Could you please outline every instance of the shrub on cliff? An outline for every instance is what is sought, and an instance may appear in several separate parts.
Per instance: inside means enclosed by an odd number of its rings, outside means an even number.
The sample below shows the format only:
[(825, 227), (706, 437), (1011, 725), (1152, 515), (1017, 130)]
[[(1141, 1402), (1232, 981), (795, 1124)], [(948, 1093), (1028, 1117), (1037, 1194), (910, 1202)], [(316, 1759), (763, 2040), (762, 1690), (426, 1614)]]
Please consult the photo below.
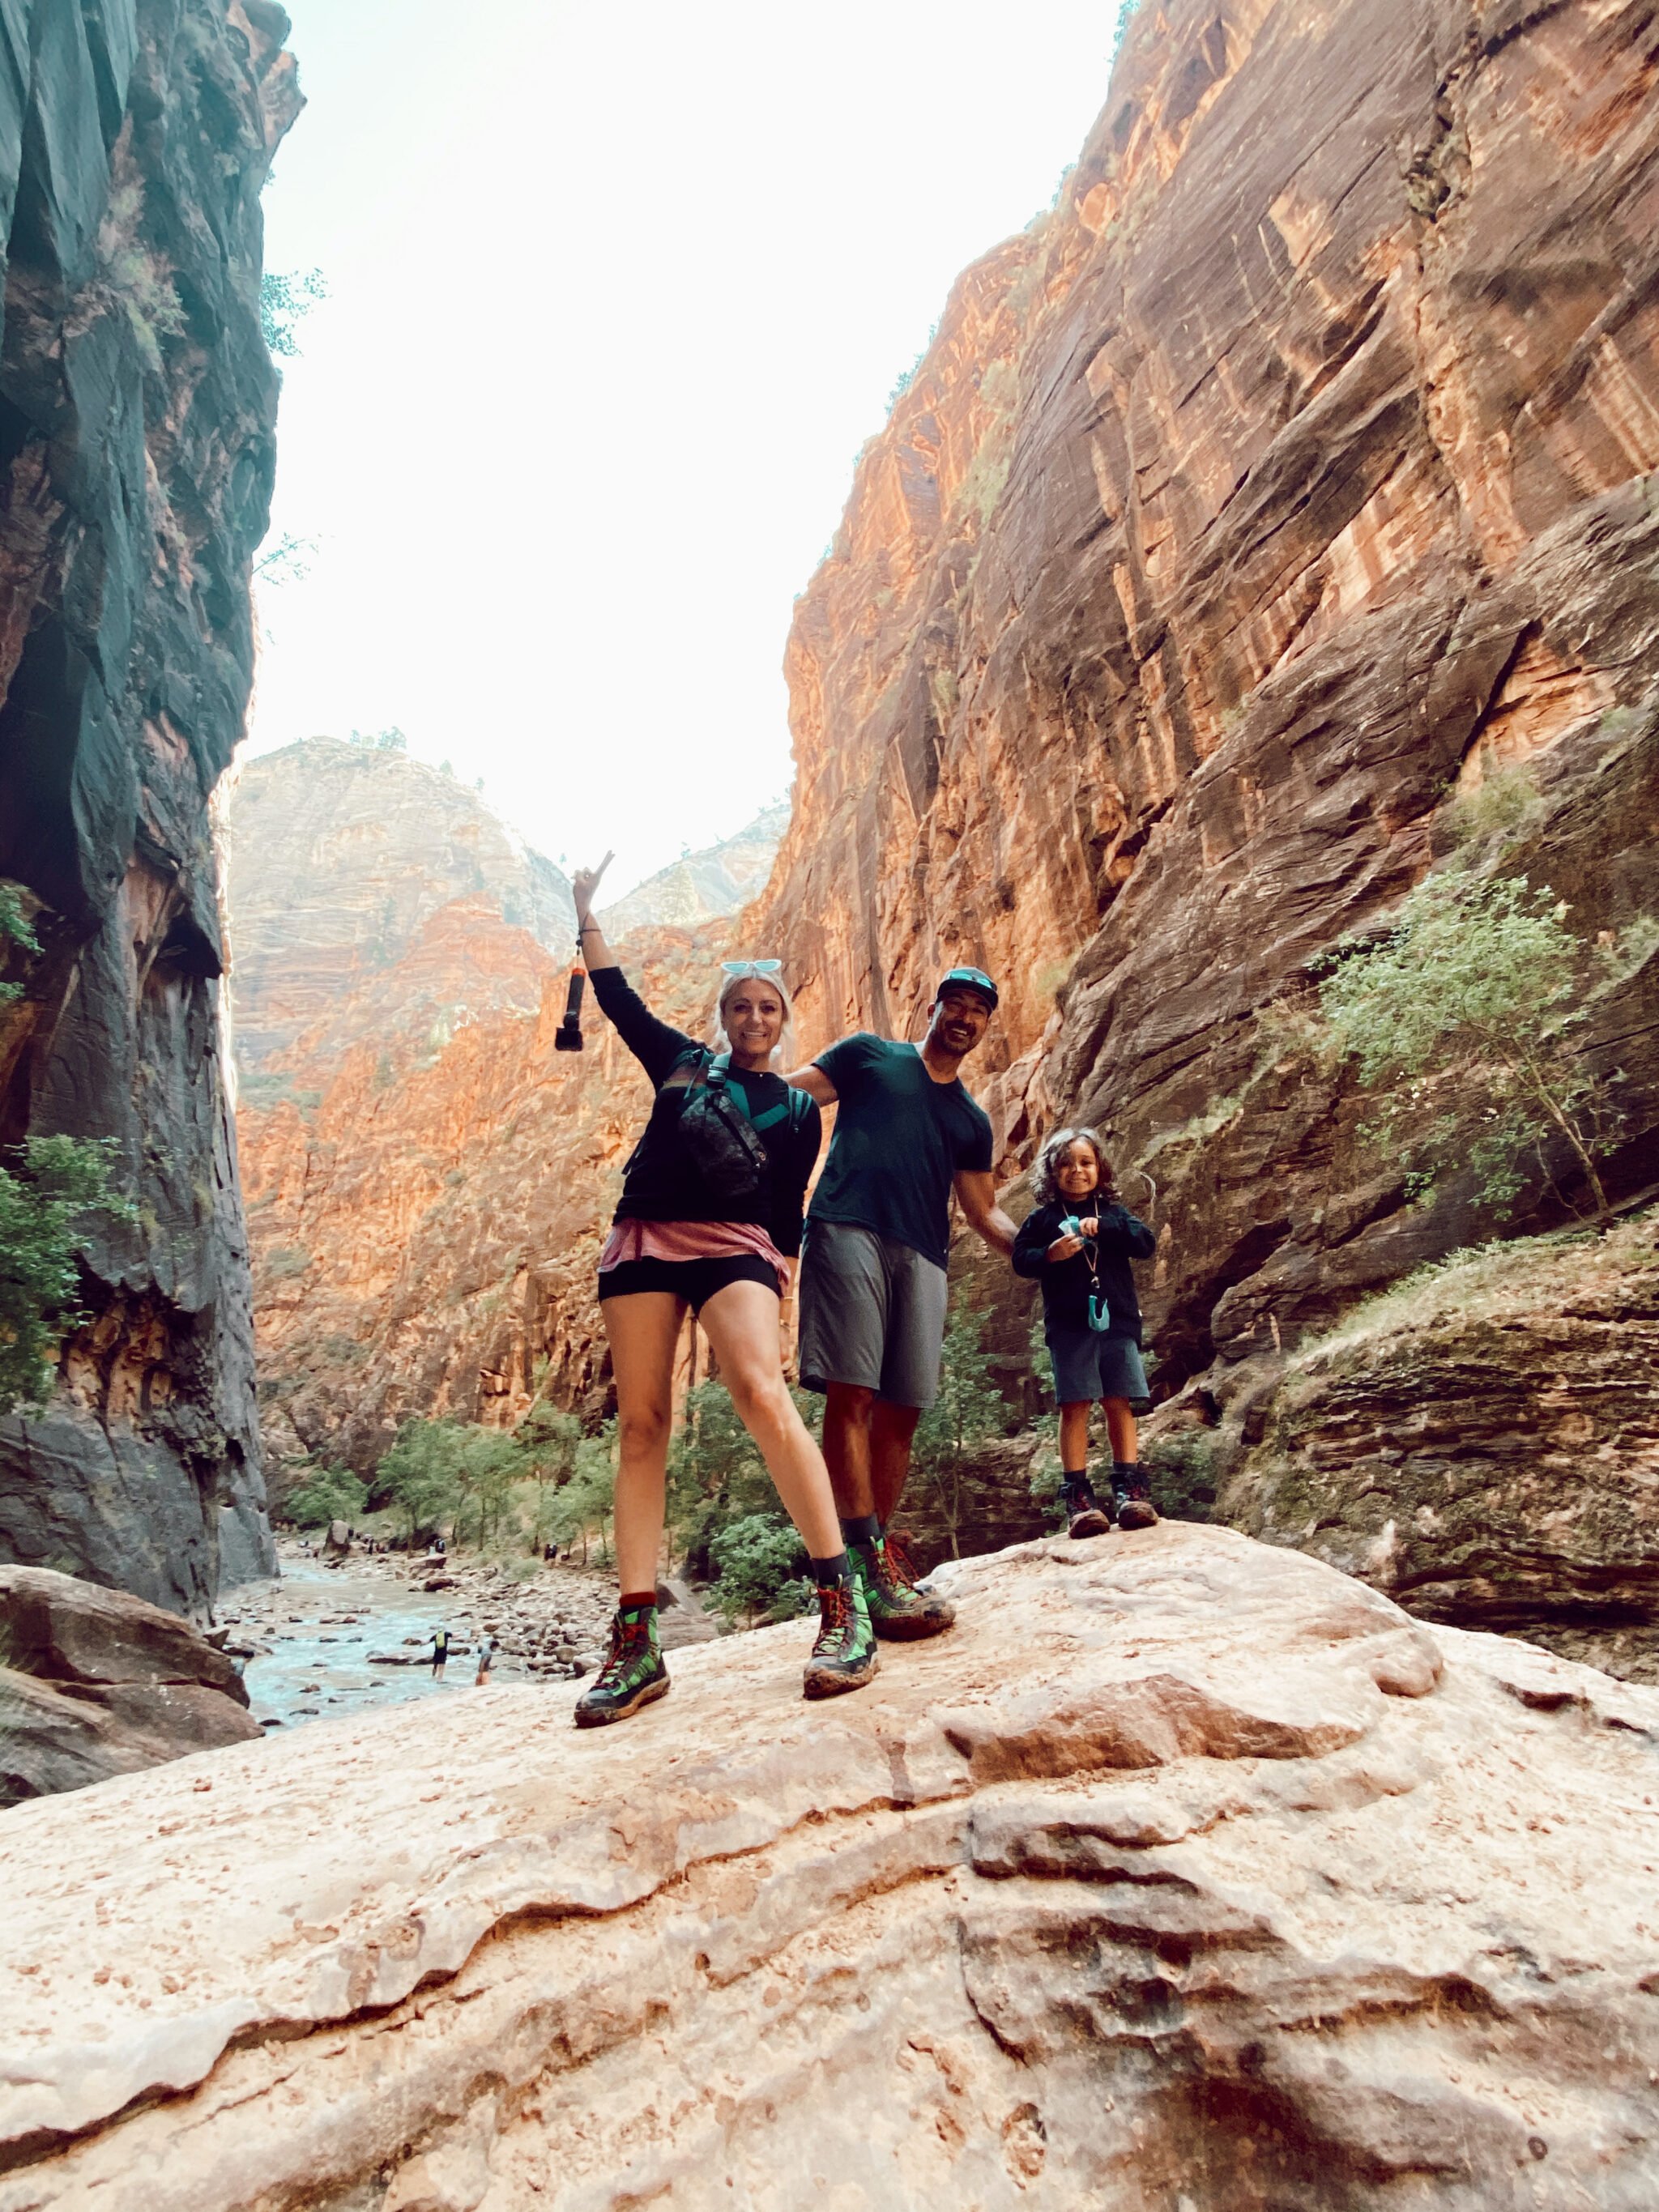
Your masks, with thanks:
[(974, 1445), (1006, 1430), (1010, 1407), (992, 1378), (993, 1360), (982, 1346), (983, 1316), (960, 1291), (952, 1299), (943, 1346), (939, 1395), (917, 1423), (911, 1459), (911, 1482), (920, 1489), (928, 1510), (949, 1540), (951, 1556), (958, 1556), (967, 1458)]
[(88, 1213), (97, 1210), (122, 1219), (133, 1218), (133, 1208), (115, 1195), (108, 1181), (113, 1144), (57, 1136), (29, 1139), (11, 1154), (11, 1165), (0, 1164), (0, 1413), (44, 1401), (52, 1384), (50, 1353), (81, 1319), (77, 1260)]
[(1310, 1042), (1327, 1059), (1351, 1063), (1370, 1103), (1362, 1133), (1407, 1166), (1409, 1188), (1420, 1194), (1451, 1170), (1472, 1168), (1480, 1200), (1506, 1211), (1536, 1172), (1551, 1175), (1550, 1152), (1568, 1150), (1600, 1216), (1608, 1202), (1595, 1162), (1612, 1149), (1615, 1118), (1610, 1077), (1593, 1065), (1583, 1047), (1594, 953), (1569, 927), (1565, 906), (1519, 878), (1452, 867), (1425, 878), (1403, 900), (1392, 928), (1380, 941), (1346, 940), (1322, 981)]

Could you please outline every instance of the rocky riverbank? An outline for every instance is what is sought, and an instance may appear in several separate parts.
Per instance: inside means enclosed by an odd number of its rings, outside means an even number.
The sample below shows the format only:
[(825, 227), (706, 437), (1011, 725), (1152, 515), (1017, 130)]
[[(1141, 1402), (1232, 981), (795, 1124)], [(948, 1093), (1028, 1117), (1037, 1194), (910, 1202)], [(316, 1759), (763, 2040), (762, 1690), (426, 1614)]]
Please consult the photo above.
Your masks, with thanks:
[[(473, 1681), (477, 1649), (485, 1638), (495, 1644), (493, 1674), (499, 1680), (568, 1680), (587, 1674), (599, 1662), (615, 1602), (614, 1577), (599, 1565), (549, 1563), (524, 1578), (488, 1560), (452, 1556), (440, 1564), (404, 1553), (353, 1550), (334, 1561), (301, 1540), (279, 1543), (280, 1578), (240, 1586), (218, 1615), (228, 1656), (242, 1663), (253, 1717), (269, 1729), (322, 1717), (451, 1693)], [(678, 1583), (661, 1585), (663, 1641), (670, 1649), (707, 1639), (718, 1631), (690, 1591)], [(449, 1630), (451, 1658), (444, 1680), (434, 1680), (429, 1663), (434, 1631)]]

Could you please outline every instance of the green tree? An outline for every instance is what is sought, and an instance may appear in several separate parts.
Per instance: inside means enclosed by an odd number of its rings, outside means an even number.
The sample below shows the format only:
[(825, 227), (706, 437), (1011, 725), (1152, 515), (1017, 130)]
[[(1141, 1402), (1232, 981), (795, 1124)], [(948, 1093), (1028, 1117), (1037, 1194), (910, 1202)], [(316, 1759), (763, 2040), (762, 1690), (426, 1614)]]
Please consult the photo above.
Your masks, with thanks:
[[(8, 944), (15, 944), (27, 952), (38, 952), (40, 949), (38, 937), (24, 915), (17, 890), (9, 884), (0, 884), (0, 956)], [(15, 1000), (21, 994), (22, 986), (15, 982), (0, 981), (0, 1006)]]
[(960, 1556), (959, 1541), (967, 1459), (974, 1445), (1002, 1431), (1007, 1422), (1008, 1405), (991, 1378), (993, 1362), (982, 1344), (982, 1316), (960, 1290), (952, 1297), (944, 1341), (939, 1395), (918, 1422), (911, 1458), (912, 1478), (931, 1498), (950, 1541), (952, 1556)]
[(805, 1612), (812, 1601), (811, 1584), (805, 1576), (806, 1557), (797, 1531), (775, 1514), (755, 1513), (730, 1521), (711, 1540), (710, 1548), (718, 1571), (710, 1601), (725, 1620), (750, 1627), (763, 1614), (775, 1620)]
[(274, 356), (291, 359), (301, 350), (295, 332), (296, 325), (328, 294), (328, 285), (320, 269), (314, 268), (306, 273), (267, 272), (261, 277), (260, 302), (261, 329), (268, 350)]
[(463, 1498), (462, 1526), (470, 1513), (479, 1548), (489, 1547), (512, 1533), (511, 1502), (514, 1487), (523, 1476), (524, 1464), (520, 1447), (512, 1433), (469, 1424), (459, 1430), (457, 1467)]
[(775, 1510), (776, 1496), (755, 1444), (742, 1424), (724, 1384), (711, 1379), (688, 1394), (683, 1422), (670, 1447), (667, 1484), (669, 1525), (676, 1545), (692, 1575), (709, 1579), (718, 1571), (713, 1544), (722, 1530), (739, 1518)]
[(549, 1520), (555, 1540), (566, 1547), (580, 1542), (583, 1563), (586, 1562), (589, 1539), (598, 1534), (603, 1559), (610, 1559), (610, 1525), (614, 1510), (616, 1469), (616, 1421), (608, 1420), (596, 1436), (583, 1437), (575, 1448), (574, 1469), (568, 1480), (553, 1495)]
[(124, 1221), (135, 1218), (132, 1206), (112, 1192), (109, 1178), (115, 1149), (112, 1140), (81, 1141), (64, 1136), (32, 1137), (11, 1152), (11, 1165), (0, 1164), (0, 1412), (44, 1401), (52, 1383), (50, 1354), (81, 1320), (77, 1255), (86, 1232), (86, 1216), (94, 1210)]
[(538, 1401), (533, 1404), (514, 1433), (522, 1464), (536, 1492), (530, 1533), (532, 1544), (538, 1553), (556, 1538), (554, 1515), (560, 1487), (568, 1482), (575, 1471), (577, 1449), (582, 1438), (580, 1421), (575, 1416)]
[(421, 1534), (453, 1531), (466, 1500), (461, 1468), (465, 1446), (459, 1424), (451, 1421), (410, 1419), (402, 1425), (392, 1447), (380, 1462), (375, 1486), (388, 1495), (404, 1519), (407, 1538), (412, 1547)]
[(367, 1486), (349, 1470), (337, 1468), (314, 1469), (287, 1495), (284, 1510), (288, 1518), (301, 1528), (325, 1527), (337, 1519), (354, 1523), (364, 1511), (368, 1495)]
[(1363, 1134), (1407, 1164), (1412, 1189), (1423, 1193), (1453, 1169), (1472, 1167), (1479, 1199), (1505, 1210), (1525, 1187), (1532, 1162), (1547, 1174), (1549, 1145), (1565, 1140), (1601, 1216), (1608, 1203), (1595, 1160), (1610, 1149), (1613, 1116), (1607, 1079), (1592, 1066), (1583, 1047), (1592, 956), (1567, 925), (1567, 907), (1519, 878), (1452, 866), (1425, 878), (1402, 901), (1393, 927), (1380, 941), (1346, 940), (1320, 985), (1312, 1042), (1329, 1059), (1351, 1064), (1370, 1103)]

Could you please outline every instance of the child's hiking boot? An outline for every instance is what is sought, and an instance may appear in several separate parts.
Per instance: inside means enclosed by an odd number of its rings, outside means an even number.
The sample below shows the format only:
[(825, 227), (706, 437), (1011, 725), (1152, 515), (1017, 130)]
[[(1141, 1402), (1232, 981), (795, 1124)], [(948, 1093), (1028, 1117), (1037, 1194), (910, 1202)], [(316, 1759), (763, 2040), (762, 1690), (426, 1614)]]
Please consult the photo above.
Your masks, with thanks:
[(825, 1698), (861, 1687), (871, 1680), (878, 1669), (878, 1656), (866, 1601), (854, 1576), (817, 1586), (817, 1593), (820, 1611), (820, 1628), (804, 1677), (804, 1696), (810, 1699)]
[(1137, 1530), (1157, 1525), (1160, 1517), (1152, 1501), (1148, 1480), (1137, 1463), (1114, 1463), (1112, 1482), (1116, 1502), (1118, 1526), (1126, 1530)]
[(1085, 1473), (1063, 1476), (1060, 1495), (1071, 1539), (1086, 1540), (1110, 1533), (1113, 1524), (1111, 1511), (1098, 1500)]
[(879, 1534), (871, 1543), (855, 1541), (848, 1546), (849, 1556), (876, 1637), (887, 1640), (916, 1640), (939, 1634), (950, 1628), (955, 1620), (955, 1607), (945, 1599), (924, 1595), (916, 1587), (902, 1550), (896, 1557)]
[(623, 1719), (667, 1693), (672, 1684), (659, 1645), (656, 1607), (642, 1606), (619, 1609), (612, 1620), (608, 1655), (592, 1684), (576, 1702), (574, 1716), (577, 1727), (599, 1727)]

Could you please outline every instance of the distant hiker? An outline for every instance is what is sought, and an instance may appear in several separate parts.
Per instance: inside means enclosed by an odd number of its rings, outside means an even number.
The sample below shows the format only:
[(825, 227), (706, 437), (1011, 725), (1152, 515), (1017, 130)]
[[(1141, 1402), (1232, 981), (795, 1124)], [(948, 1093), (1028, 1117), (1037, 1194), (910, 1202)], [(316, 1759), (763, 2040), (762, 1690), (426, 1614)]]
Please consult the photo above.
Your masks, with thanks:
[(877, 1656), (867, 1613), (842, 1542), (825, 1463), (791, 1399), (782, 1370), (779, 1306), (800, 1240), (803, 1196), (822, 1141), (818, 1107), (777, 1074), (791, 1008), (776, 960), (724, 963), (714, 1015), (714, 1049), (653, 1017), (627, 982), (591, 912), (601, 867), (577, 873), (573, 884), (580, 944), (597, 1001), (657, 1087), (645, 1133), (627, 1164), (614, 1225), (599, 1260), (599, 1288), (617, 1393), (620, 1453), (614, 1511), (621, 1596), (605, 1665), (574, 1710), (578, 1726), (595, 1726), (624, 1718), (670, 1688), (658, 1635), (656, 1597), (676, 1347), (688, 1310), (699, 1317), (737, 1411), (750, 1431), (809, 1554), (821, 1622), (804, 1681), (805, 1696), (825, 1697), (861, 1686), (876, 1673)]
[(450, 1636), (447, 1628), (440, 1628), (435, 1632), (431, 1656), (431, 1674), (434, 1680), (440, 1681), (443, 1680), (449, 1650)]
[(474, 1686), (483, 1686), (488, 1685), (496, 1647), (494, 1638), (487, 1638), (479, 1649)]
[(789, 1079), (824, 1105), (840, 1105), (829, 1157), (810, 1208), (802, 1261), (799, 1360), (803, 1385), (825, 1393), (824, 1447), (844, 1533), (878, 1637), (908, 1639), (932, 1636), (951, 1626), (955, 1608), (918, 1590), (902, 1548), (886, 1538), (904, 1484), (917, 1420), (937, 1396), (946, 1316), (950, 1203), (953, 1188), (972, 1227), (999, 1252), (1012, 1252), (1015, 1225), (995, 1205), (991, 1123), (959, 1080), (960, 1064), (982, 1039), (999, 997), (992, 978), (975, 967), (954, 967), (940, 980), (921, 1046), (860, 1033), (842, 1039)]
[[(1035, 1178), (1039, 1205), (1020, 1226), (1012, 1258), (1015, 1273), (1040, 1281), (1045, 1330), (1060, 1407), (1062, 1497), (1073, 1538), (1087, 1538), (1109, 1532), (1114, 1514), (1126, 1530), (1149, 1527), (1159, 1519), (1138, 1462), (1138, 1431), (1131, 1401), (1146, 1398), (1147, 1383), (1140, 1355), (1141, 1318), (1129, 1261), (1153, 1255), (1155, 1233), (1113, 1197), (1114, 1175), (1097, 1133), (1076, 1127), (1054, 1133), (1042, 1147)], [(1087, 1474), (1090, 1410), (1095, 1401), (1103, 1406), (1113, 1458), (1108, 1504), (1099, 1500)]]

